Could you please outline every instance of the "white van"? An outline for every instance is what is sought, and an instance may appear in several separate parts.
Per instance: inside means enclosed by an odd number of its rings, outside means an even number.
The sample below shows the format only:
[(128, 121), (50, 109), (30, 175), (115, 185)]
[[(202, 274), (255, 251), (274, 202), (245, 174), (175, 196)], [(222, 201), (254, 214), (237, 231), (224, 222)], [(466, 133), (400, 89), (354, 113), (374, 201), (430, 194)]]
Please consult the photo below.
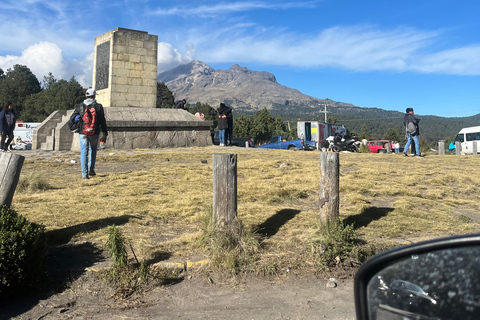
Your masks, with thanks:
[(477, 153), (480, 153), (480, 126), (473, 127), (462, 128), (455, 138), (453, 145), (456, 141), (461, 142), (461, 154), (472, 154), (473, 148), (473, 143), (476, 143), (476, 147)]
[(10, 145), (10, 149), (25, 150), (30, 150), (32, 146), (33, 131), (37, 126), (41, 124), (40, 122), (29, 122), (17, 121), (15, 128), (13, 133), (14, 137), (12, 144)]

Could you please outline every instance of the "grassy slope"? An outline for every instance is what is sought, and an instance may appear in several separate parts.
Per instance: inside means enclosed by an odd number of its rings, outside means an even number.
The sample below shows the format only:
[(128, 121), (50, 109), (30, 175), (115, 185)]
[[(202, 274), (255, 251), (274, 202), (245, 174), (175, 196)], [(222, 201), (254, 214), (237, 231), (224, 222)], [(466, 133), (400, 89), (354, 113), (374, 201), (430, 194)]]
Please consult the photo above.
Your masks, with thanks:
[[(56, 161), (40, 159), (27, 160), (22, 170), (22, 178), (35, 174), (47, 179), (53, 188), (43, 192), (28, 193), (17, 192), (13, 204), (17, 211), (32, 221), (45, 224), (54, 244), (88, 240), (101, 247), (106, 240), (106, 227), (113, 224), (118, 225), (141, 259), (156, 261), (170, 257), (185, 258), (204, 253), (195, 243), (200, 233), (202, 217), (212, 205), (212, 154), (219, 152), (238, 153), (238, 216), (245, 226), (267, 235), (262, 242), (259, 268), (267, 269), (273, 265), (278, 269), (293, 268), (309, 269), (312, 264), (309, 257), (309, 244), (318, 229), (319, 152), (312, 152), (208, 147), (153, 150), (138, 150), (131, 152), (101, 153), (98, 160), (96, 177), (82, 182), (78, 164), (73, 165), (68, 160), (73, 156), (62, 156)], [(349, 224), (354, 223), (358, 234), (367, 244), (384, 245), (398, 245), (440, 236), (479, 232), (479, 191), (480, 179), (478, 157), (429, 155), (424, 158), (406, 158), (392, 154), (342, 154), (340, 155), (341, 167), (340, 187), (341, 195), (340, 218)]]

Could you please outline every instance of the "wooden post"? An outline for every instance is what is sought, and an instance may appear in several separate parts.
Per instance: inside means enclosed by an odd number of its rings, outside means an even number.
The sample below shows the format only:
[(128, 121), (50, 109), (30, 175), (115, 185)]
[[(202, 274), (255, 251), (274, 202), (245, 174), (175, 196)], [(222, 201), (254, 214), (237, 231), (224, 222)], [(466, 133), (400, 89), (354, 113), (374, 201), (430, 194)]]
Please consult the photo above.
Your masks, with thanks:
[(460, 141), (456, 141), (455, 144), (455, 153), (456, 155), (460, 155), (461, 153), (461, 143)]
[(438, 144), (438, 154), (441, 155), (445, 155), (445, 142), (444, 140), (440, 140)]
[(339, 153), (335, 153), (321, 152), (320, 155), (321, 179), (320, 184), (320, 222), (323, 224), (334, 219), (338, 219), (339, 215)]
[(476, 156), (477, 154), (477, 143), (478, 142), (474, 141), (472, 143), (472, 155)]
[(231, 233), (238, 236), (237, 205), (237, 154), (213, 154), (213, 222), (216, 227), (226, 230), (230, 230)]
[(391, 153), (391, 147), (390, 142), (389, 142), (385, 144), (384, 147), (387, 152), (387, 153)]
[(10, 206), (12, 202), (13, 196), (18, 182), (25, 157), (13, 153), (5, 152), (1, 152), (0, 157), (0, 205), (5, 205)]

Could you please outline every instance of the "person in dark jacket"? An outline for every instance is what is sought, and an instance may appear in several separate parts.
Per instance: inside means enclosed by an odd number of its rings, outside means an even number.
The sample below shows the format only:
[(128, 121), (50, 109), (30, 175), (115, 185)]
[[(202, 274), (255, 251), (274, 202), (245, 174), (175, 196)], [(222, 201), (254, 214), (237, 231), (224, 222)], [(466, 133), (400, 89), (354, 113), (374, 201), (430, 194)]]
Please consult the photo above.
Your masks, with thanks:
[(415, 118), (413, 108), (407, 108), (406, 113), (404, 117), (404, 124), (406, 128), (407, 142), (405, 146), (403, 155), (408, 158), (408, 149), (413, 140), (415, 146), (415, 157), (424, 157), (420, 154), (419, 141), (419, 126), (418, 126), (420, 119)]
[(95, 98), (96, 94), (94, 89), (91, 88), (86, 91), (86, 99), (76, 107), (69, 121), (82, 121), (82, 116), (83, 118), (85, 108), (94, 106), (97, 118), (97, 126), (93, 135), (84, 134), (82, 130), (79, 131), (80, 149), (80, 155), (81, 171), (83, 179), (89, 179), (89, 176), (95, 176), (95, 166), (97, 149), (100, 133), (102, 133), (102, 141), (105, 141), (107, 136), (107, 127), (104, 113), (104, 109), (102, 105), (96, 102)]
[(218, 108), (217, 109), (219, 119), (218, 120), (219, 138), (220, 142), (220, 146), (225, 146), (225, 142), (226, 142), (225, 138), (226, 136), (226, 131), (228, 128), (228, 124), (227, 113), (232, 110), (223, 103), (220, 103), (220, 107)]
[(175, 109), (180, 109), (187, 110), (188, 108), (188, 106), (186, 106), (186, 99), (182, 99), (184, 100), (177, 101), (175, 105)]
[[(13, 109), (13, 105), (11, 102), (7, 102), (0, 113), (0, 124), (1, 140), (0, 151), (4, 152), (5, 151), (9, 151), (8, 147), (13, 140), (14, 136), (13, 133), (15, 128), (16, 118), (15, 113)], [(8, 140), (6, 140), (7, 138), (8, 136)]]
[(227, 146), (231, 146), (232, 145), (233, 137), (233, 117), (232, 110), (234, 110), (230, 107), (226, 114), (227, 118), (228, 127), (226, 131), (226, 138), (225, 136)]

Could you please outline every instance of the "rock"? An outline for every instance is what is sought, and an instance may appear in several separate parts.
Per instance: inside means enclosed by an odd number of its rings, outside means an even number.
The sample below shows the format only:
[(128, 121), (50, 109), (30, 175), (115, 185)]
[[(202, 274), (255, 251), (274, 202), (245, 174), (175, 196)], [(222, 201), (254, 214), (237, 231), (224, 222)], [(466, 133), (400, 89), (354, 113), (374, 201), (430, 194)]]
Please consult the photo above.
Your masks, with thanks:
[(326, 286), (328, 288), (336, 288), (337, 286), (336, 280), (335, 278), (331, 278), (327, 281)]

